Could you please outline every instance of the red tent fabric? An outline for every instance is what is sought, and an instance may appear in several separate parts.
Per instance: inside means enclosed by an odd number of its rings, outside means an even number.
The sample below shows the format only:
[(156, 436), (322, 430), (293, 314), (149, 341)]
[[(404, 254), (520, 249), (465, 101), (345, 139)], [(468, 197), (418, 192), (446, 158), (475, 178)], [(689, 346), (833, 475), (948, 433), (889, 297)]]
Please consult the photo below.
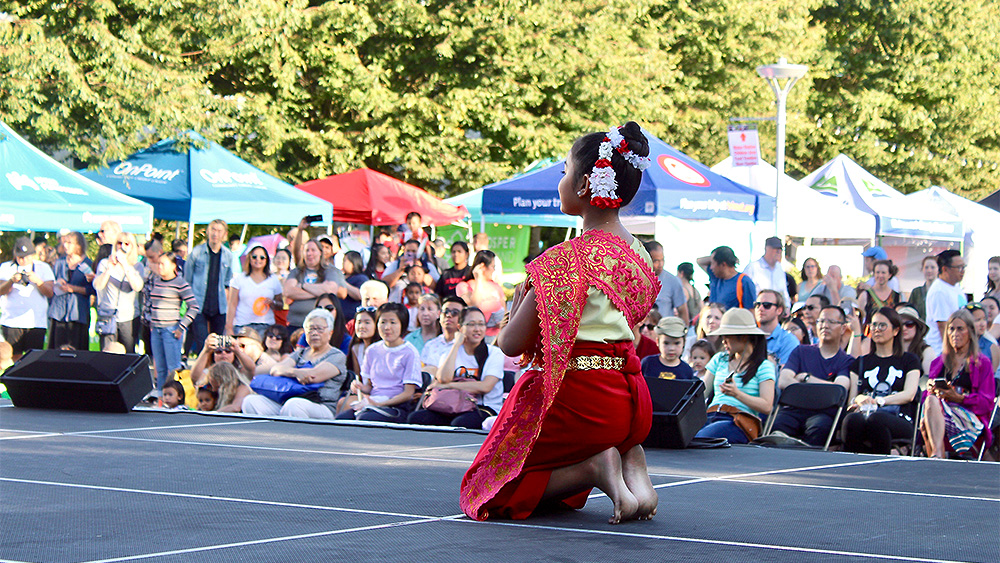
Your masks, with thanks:
[(305, 182), (296, 186), (302, 190), (332, 203), (334, 210), (333, 221), (375, 225), (398, 225), (404, 223), (407, 214), (415, 210), (421, 214), (424, 224), (437, 226), (450, 224), (469, 215), (465, 206), (456, 207), (444, 202), (423, 190), (399, 180), (367, 168), (363, 168), (350, 172)]

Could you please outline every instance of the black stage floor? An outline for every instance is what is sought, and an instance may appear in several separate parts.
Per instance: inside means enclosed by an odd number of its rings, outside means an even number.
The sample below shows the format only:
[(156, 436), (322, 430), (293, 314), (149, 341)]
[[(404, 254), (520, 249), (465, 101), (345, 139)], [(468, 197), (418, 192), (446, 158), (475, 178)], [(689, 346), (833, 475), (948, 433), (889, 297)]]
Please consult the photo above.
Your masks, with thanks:
[(126, 415), (20, 409), (0, 404), (0, 560), (41, 562), (190, 561), (456, 562), (461, 561), (661, 561), (817, 562), (838, 561), (1000, 561), (1000, 464), (740, 447), (718, 450), (648, 450), (649, 468), (661, 498), (654, 521), (607, 525), (611, 502), (597, 493), (582, 511), (552, 514), (523, 521), (474, 522), (459, 513), (458, 483), (483, 439), (482, 434), (337, 424), (316, 424), (200, 414), (135, 411)]

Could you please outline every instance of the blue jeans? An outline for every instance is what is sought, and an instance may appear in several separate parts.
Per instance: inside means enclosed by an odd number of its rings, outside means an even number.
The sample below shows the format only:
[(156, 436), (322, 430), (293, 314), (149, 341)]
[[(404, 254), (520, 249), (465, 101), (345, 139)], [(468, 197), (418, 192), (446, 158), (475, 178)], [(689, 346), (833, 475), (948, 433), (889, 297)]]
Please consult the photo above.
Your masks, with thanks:
[(723, 412), (713, 412), (707, 414), (707, 423), (698, 432), (695, 437), (700, 438), (725, 438), (732, 444), (747, 444), (749, 441), (746, 434), (735, 423), (731, 414)]
[(150, 327), (152, 351), (156, 372), (157, 389), (162, 390), (169, 374), (172, 374), (181, 367), (181, 350), (183, 342), (183, 333), (181, 338), (176, 338), (173, 333), (178, 325), (168, 327)]

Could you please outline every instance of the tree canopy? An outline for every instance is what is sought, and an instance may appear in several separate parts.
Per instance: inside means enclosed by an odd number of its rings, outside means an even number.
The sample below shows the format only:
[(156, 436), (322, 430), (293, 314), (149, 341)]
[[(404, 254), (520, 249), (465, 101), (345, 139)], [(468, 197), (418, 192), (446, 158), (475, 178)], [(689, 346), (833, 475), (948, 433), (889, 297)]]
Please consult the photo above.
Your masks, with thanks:
[[(294, 183), (367, 166), (448, 196), (508, 177), (539, 158), (562, 155), (576, 136), (633, 118), (677, 148), (710, 165), (728, 155), (725, 132), (731, 117), (773, 115), (774, 97), (754, 69), (782, 56), (811, 68), (790, 96), (787, 144), (788, 171), (799, 178), (842, 151), (901, 191), (910, 192), (935, 184), (978, 198), (996, 189), (1000, 79), (992, 68), (1000, 57), (1000, 6), (991, 0), (883, 2), (868, 0), (468, 0), (347, 0), (324, 2), (300, 0), (119, 0), (0, 2), (0, 118), (44, 149), (66, 149), (86, 165), (98, 165), (193, 128), (256, 165)], [(773, 159), (773, 124), (761, 125), (764, 158)]]

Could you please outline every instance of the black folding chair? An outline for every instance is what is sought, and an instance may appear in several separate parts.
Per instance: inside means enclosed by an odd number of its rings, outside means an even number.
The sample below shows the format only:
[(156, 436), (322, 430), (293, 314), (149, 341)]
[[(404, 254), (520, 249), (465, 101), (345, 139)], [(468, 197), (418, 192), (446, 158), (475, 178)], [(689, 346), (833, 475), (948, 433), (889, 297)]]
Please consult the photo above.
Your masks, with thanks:
[(825, 443), (822, 449), (827, 451), (838, 427), (847, 397), (847, 390), (840, 385), (828, 384), (794, 383), (782, 390), (776, 408), (769, 416), (763, 432), (765, 436), (770, 434), (775, 420), (782, 408), (791, 407), (807, 410), (820, 411), (836, 407), (836, 413)]

